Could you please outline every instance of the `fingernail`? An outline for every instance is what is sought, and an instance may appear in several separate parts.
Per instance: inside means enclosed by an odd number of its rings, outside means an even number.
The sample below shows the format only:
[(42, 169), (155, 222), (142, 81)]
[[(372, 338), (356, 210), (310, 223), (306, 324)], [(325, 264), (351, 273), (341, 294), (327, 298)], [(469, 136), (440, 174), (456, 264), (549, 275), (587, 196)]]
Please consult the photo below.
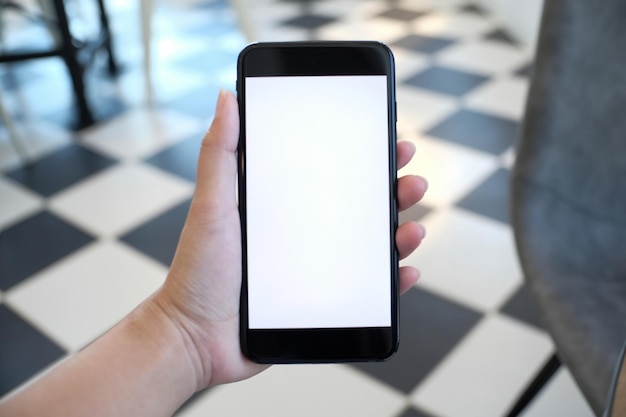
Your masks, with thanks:
[(426, 237), (427, 231), (424, 225), (418, 223), (418, 226), (421, 231), (421, 239), (424, 239)]
[(222, 88), (221, 88), (218, 94), (218, 96), (216, 104), (215, 117), (223, 111), (223, 109), (227, 92)]
[(425, 184), (425, 191), (427, 191), (429, 187), (429, 183), (427, 179), (428, 178), (423, 177), (419, 175), (415, 175), (416, 177), (421, 179)]

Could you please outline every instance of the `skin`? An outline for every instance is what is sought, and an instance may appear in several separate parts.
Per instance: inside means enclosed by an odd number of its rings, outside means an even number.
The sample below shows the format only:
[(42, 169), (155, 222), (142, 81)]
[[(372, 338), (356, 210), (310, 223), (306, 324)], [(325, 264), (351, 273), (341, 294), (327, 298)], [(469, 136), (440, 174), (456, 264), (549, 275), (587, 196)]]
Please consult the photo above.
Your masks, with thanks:
[[(242, 355), (239, 345), (239, 297), (241, 281), (241, 249), (240, 226), (234, 191), (236, 178), (236, 150), (239, 132), (239, 122), (236, 98), (230, 93), (222, 91), (219, 96), (214, 120), (202, 143), (199, 159), (196, 189), (190, 209), (169, 274), (163, 286), (114, 327), (90, 345), (7, 396), (0, 401), (0, 416), (170, 416), (195, 392), (209, 386), (243, 380), (263, 371), (267, 366), (254, 364)], [(398, 180), (398, 201), (400, 210), (405, 210), (420, 200), (427, 188), (426, 180), (417, 176), (406, 176)], [(396, 235), (396, 243), (401, 259), (415, 250), (425, 235), (424, 227), (410, 221), (399, 226)], [(400, 292), (405, 292), (419, 279), (419, 273), (415, 268), (406, 266), (400, 269)], [(398, 168), (404, 167), (416, 151), (410, 142), (399, 142), (397, 146)]]

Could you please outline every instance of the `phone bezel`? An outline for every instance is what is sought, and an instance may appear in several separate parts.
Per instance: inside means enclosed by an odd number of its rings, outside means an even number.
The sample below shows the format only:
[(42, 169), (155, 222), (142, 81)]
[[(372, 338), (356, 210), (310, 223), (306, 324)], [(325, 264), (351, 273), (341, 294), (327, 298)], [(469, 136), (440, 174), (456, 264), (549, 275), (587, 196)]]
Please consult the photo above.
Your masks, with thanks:
[[(240, 119), (240, 137), (238, 149), (238, 191), (242, 244), (242, 281), (240, 315), (240, 336), (242, 352), (250, 359), (259, 363), (301, 363), (379, 361), (388, 359), (397, 349), (399, 341), (398, 282), (398, 256), (395, 244), (395, 233), (398, 222), (397, 216), (396, 125), (395, 77), (393, 56), (389, 48), (382, 43), (366, 41), (308, 41), (298, 42), (258, 43), (247, 46), (239, 55), (237, 85)], [(326, 75), (385, 75), (387, 79), (389, 166), (390, 249), (391, 327), (297, 329), (248, 329), (246, 209), (246, 179), (245, 78), (260, 76), (321, 76)]]

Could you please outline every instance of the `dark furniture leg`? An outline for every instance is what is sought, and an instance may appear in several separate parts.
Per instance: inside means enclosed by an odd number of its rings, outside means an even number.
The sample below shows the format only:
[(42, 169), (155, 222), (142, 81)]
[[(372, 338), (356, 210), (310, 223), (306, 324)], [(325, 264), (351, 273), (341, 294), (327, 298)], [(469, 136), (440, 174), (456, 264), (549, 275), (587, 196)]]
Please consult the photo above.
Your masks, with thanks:
[(109, 21), (104, 2), (104, 0), (97, 0), (100, 14), (100, 21), (102, 29), (104, 36), (104, 45), (103, 45), (106, 49), (108, 56), (108, 68), (109, 74), (113, 76), (119, 74), (119, 67), (116, 60), (114, 56), (112, 45), (112, 37), (110, 31)]
[(520, 397), (516, 403), (506, 416), (508, 417), (517, 417), (537, 395), (542, 388), (544, 387), (561, 365), (561, 363), (555, 352), (542, 369)]
[(76, 47), (73, 43), (69, 28), (66, 11), (62, 0), (54, 0), (53, 3), (58, 22), (58, 26), (61, 38), (62, 57), (63, 57), (72, 81), (76, 103), (78, 111), (78, 127), (85, 127), (93, 124), (94, 119), (91, 111), (88, 105), (85, 94), (85, 87), (83, 77), (84, 73), (84, 69), (79, 62), (77, 55), (78, 51)]

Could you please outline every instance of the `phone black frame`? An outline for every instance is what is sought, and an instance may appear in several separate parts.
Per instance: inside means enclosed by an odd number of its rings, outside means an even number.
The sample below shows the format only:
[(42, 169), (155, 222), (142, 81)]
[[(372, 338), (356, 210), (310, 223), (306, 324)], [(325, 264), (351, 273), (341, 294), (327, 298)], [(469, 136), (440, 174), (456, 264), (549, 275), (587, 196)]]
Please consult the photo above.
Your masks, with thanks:
[[(379, 361), (386, 360), (397, 351), (399, 342), (398, 273), (398, 255), (395, 243), (395, 233), (398, 225), (397, 204), (396, 125), (395, 74), (393, 54), (385, 44), (372, 41), (305, 41), (295, 42), (256, 43), (247, 46), (239, 55), (237, 69), (237, 85), (240, 119), (240, 136), (238, 148), (238, 192), (242, 242), (242, 279), (240, 313), (240, 338), (242, 352), (251, 360), (258, 363), (313, 363)], [(245, 78), (260, 76), (314, 76), (318, 75), (385, 75), (387, 80), (389, 163), (390, 216), (389, 223), (391, 263), (390, 267), (391, 305), (391, 327), (295, 329), (248, 329), (246, 202), (246, 173)]]

